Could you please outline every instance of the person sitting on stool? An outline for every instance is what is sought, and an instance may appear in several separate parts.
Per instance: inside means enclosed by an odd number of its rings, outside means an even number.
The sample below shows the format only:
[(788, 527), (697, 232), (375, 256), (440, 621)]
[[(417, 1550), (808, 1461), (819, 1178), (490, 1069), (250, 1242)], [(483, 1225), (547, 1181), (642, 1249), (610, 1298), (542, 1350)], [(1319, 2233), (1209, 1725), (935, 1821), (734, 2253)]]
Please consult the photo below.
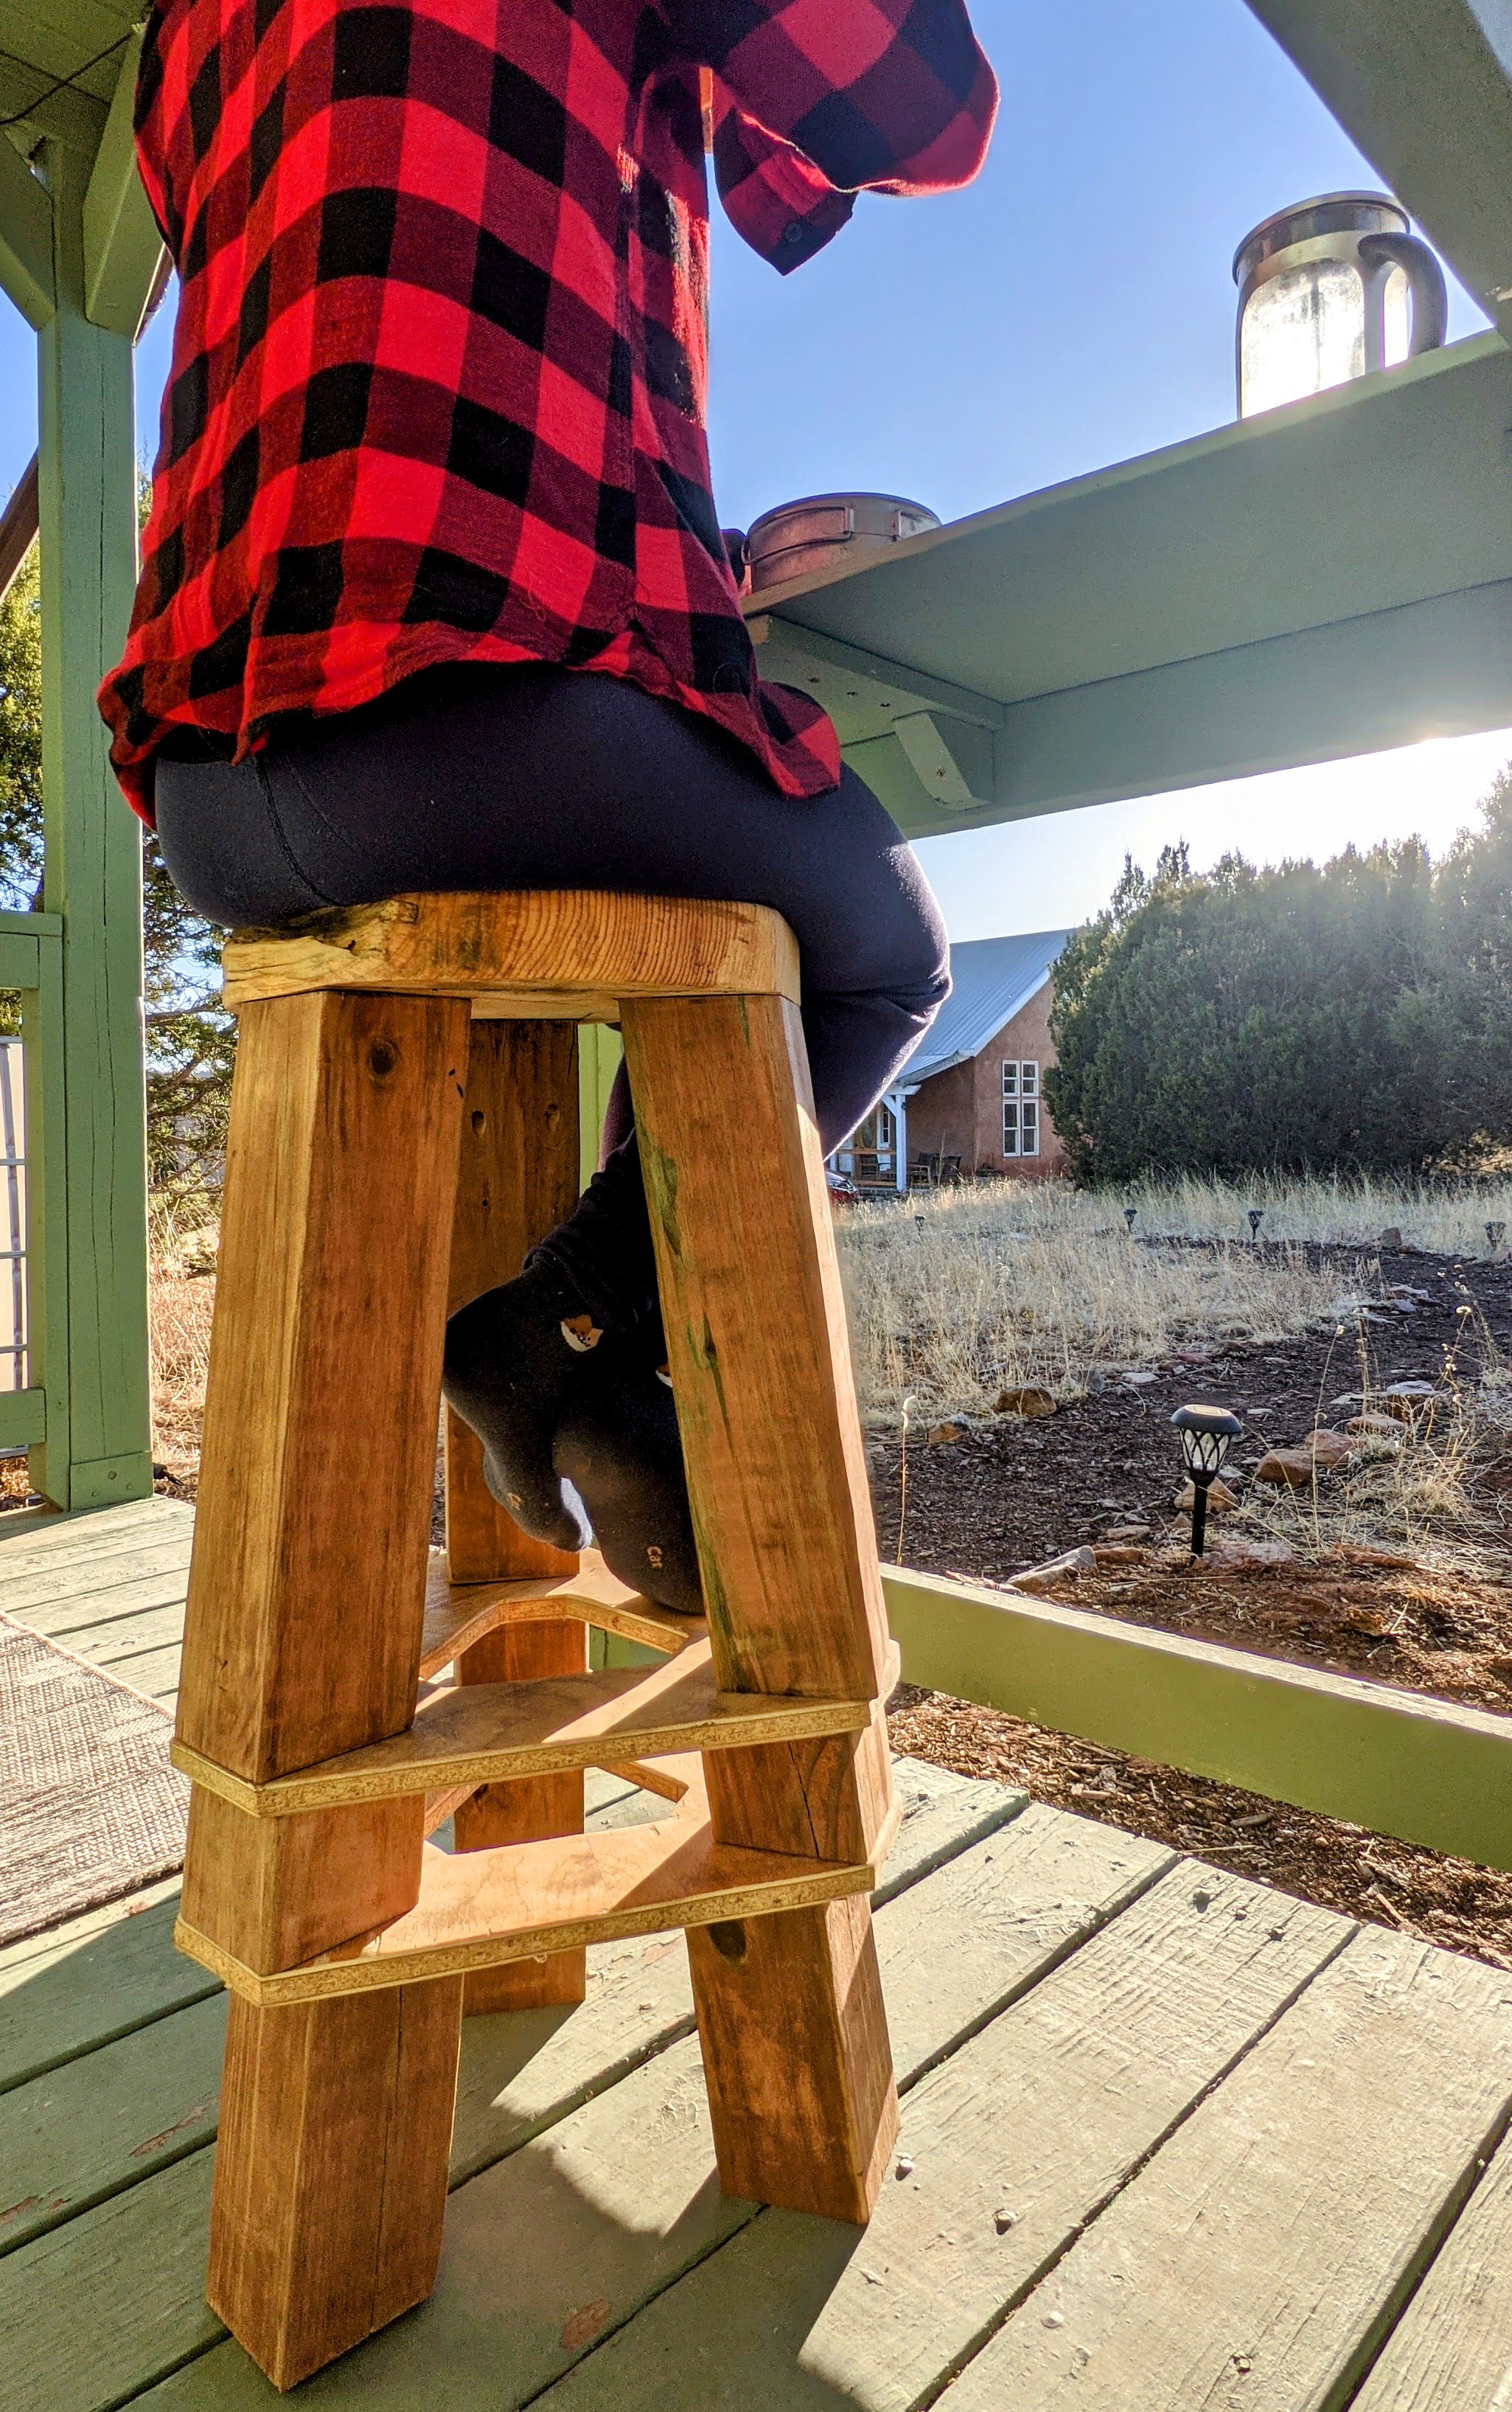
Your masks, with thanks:
[[(705, 424), (708, 213), (702, 93), (709, 81), (716, 182), (732, 224), (782, 273), (814, 257), (848, 221), (860, 190), (926, 194), (969, 181), (986, 154), (997, 89), (959, 0), (158, 0), (147, 16), (137, 99), (139, 164), (182, 286), (139, 586), (125, 654), (99, 691), (116, 772), (191, 905), (220, 924), (266, 927), (403, 892), (584, 888), (759, 904), (785, 916), (800, 945), (805, 1033), (822, 1148), (831, 1150), (873, 1106), (948, 993), (947, 935), (919, 864), (809, 698), (759, 680), (712, 501)], [(668, 1607), (702, 1607), (624, 1066), (609, 1100), (601, 1168), (573, 1214), (535, 1250), (521, 1274), (450, 1318), (445, 1394), (483, 1440), (489, 1486), (531, 1536), (567, 1549), (584, 1538), (563, 1480), (576, 1487), (610, 1568)]]

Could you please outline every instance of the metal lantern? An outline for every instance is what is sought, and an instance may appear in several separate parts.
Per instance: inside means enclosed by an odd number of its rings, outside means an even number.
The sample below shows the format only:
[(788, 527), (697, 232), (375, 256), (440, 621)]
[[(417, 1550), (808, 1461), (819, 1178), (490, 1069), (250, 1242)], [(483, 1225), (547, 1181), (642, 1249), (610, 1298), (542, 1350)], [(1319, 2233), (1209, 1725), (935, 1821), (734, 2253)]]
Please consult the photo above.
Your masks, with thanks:
[(1240, 287), (1237, 371), (1240, 417), (1244, 418), (1313, 395), (1443, 344), (1447, 318), (1444, 274), (1432, 251), (1410, 231), (1407, 214), (1387, 196), (1369, 192), (1325, 195), (1276, 213), (1248, 234), (1235, 256), (1233, 273)]
[(1243, 1426), (1233, 1412), (1216, 1405), (1186, 1405), (1177, 1410), (1169, 1419), (1179, 1432), (1183, 1465), (1195, 1488), (1192, 1514), (1192, 1555), (1196, 1558), (1203, 1554), (1209, 1488), (1220, 1472), (1234, 1440), (1242, 1434)]

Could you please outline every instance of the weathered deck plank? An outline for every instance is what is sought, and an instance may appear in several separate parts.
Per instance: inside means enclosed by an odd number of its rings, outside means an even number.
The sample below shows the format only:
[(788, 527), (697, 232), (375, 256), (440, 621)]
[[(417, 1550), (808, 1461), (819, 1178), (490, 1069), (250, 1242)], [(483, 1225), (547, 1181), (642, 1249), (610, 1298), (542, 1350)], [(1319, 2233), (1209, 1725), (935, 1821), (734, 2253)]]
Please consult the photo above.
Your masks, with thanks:
[(224, 2333), (204, 2302), (205, 2247), (213, 2155), (208, 2151), (195, 2154), (0, 2260), (0, 2360), (7, 2405), (19, 2412), (97, 2412), (125, 2403)]
[[(1512, 2096), (1512, 1979), (1343, 1920), (987, 1786), (900, 1761), (904, 1825), (879, 1894), (878, 1945), (905, 2098), (903, 2153), (914, 2161), (865, 2233), (723, 2201), (714, 2184), (682, 1938), (599, 1946), (582, 2008), (467, 2022), (442, 2285), (432, 2303), (301, 2390), (301, 2400), (373, 2412), (506, 2412), (532, 2395), (563, 2412), (900, 2412), (944, 2389), (942, 2411), (1185, 2412), (1197, 2402), (1253, 2412), (1497, 2412), (1512, 2396), (1512, 2140), (1496, 2148)], [(170, 1949), (173, 1882), (0, 1952), (0, 2397), (7, 2412), (251, 2412), (279, 2400), (204, 2309), (200, 2293), (223, 2004), (213, 1978)], [(0, 1611), (170, 1701), (193, 1510), (157, 1500), (0, 1533)], [(619, 1778), (593, 1773), (594, 1822), (615, 1825), (662, 1812)], [(1280, 1976), (1313, 1953), (1285, 2008)]]
[[(897, 2170), (866, 2233), (769, 2212), (611, 2340), (543, 2400), (552, 2412), (643, 2412), (668, 2402), (670, 2375), (683, 2364), (690, 2396), (728, 2412), (901, 2412), (928, 2399), (1140, 2161), (1354, 1932), (1347, 1920), (1182, 1861), (1117, 1920), (931, 2074), (906, 2102)], [(1020, 2405), (1011, 2390), (993, 2396), (994, 2412)], [(1146, 2406), (1134, 2390), (1121, 2399), (1124, 2412)]]
[(182, 1646), (176, 1642), (138, 1655), (129, 1655), (110, 1664), (108, 1671), (170, 1710), (171, 1699), (176, 1699)]
[[(447, 2412), (512, 2412), (585, 2352), (605, 2329), (631, 2316), (754, 2217), (757, 2207), (720, 2195), (696, 2042), (687, 2037), (462, 2188), (450, 2204), (440, 2281), (432, 2302), (301, 2389), (301, 2404), (362, 2405), (364, 2412), (411, 2412), (418, 2402)], [(986, 1985), (1008, 1997), (1157, 1876), (1171, 1855), (1123, 1833), (1032, 1810), (881, 1910), (876, 1931), (900, 2081), (905, 2084), (979, 2024)], [(914, 1949), (914, 1916), (930, 1892), (963, 1872), (956, 1930), (961, 1936), (982, 1907), (978, 1863), (984, 1852), (1007, 1868), (1018, 1916), (999, 1919), (995, 1969), (971, 1951), (925, 1958)], [(157, 2412), (242, 2412), (275, 2399), (240, 2347), (229, 2342), (169, 2380), (145, 2400)], [(829, 2223), (797, 2221), (803, 2233), (829, 2233)]]
[(195, 1510), (185, 1503), (156, 1497), (122, 1506), (58, 1519), (55, 1522), (6, 1530), (11, 1520), (0, 1518), (0, 1586), (69, 1566), (94, 1568), (125, 1551), (148, 1551), (192, 1533)]
[(180, 1897), (176, 1878), (49, 1934), (29, 1938), (0, 1955), (0, 2094), (220, 1991), (216, 1979), (172, 1949), (171, 1934)]
[(1512, 2403), (1512, 2144), (1504, 2143), (1390, 2337), (1353, 2405), (1354, 2412), (1502, 2412)]
[(215, 2134), (227, 2013), (226, 1997), (217, 1993), (0, 2096), (0, 2256), (8, 2252), (210, 2142)]
[[(181, 1633), (187, 1581), (187, 1551), (175, 1542), (172, 1555), (183, 1562), (125, 1577), (119, 1582), (99, 1578), (85, 1588), (77, 1588), (60, 1576), (48, 1578), (49, 1593), (39, 1600), (26, 1596), (40, 1586), (42, 1579), (12, 1586), (4, 1580), (5, 1557), (0, 1551), (0, 1610), (11, 1620), (73, 1649), (73, 1634), (161, 1610), (177, 1611)], [(112, 1569), (119, 1562), (110, 1559), (106, 1565)]]
[[(1040, 2412), (1073, 2404), (1079, 2412), (1189, 2412), (1187, 2407), (1241, 2402), (1247, 2412), (1291, 2412), (1343, 2404), (1461, 2200), (1512, 2105), (1512, 1990), (1500, 1972), (1373, 1928), (1363, 1932), (1117, 2202), (942, 2400), (947, 2412)], [(1464, 2412), (1464, 2397), (1451, 2392), (1432, 2401)]]
[(108, 1589), (38, 1608), (4, 1608), (4, 1613), (15, 1623), (81, 1656), (95, 1657), (114, 1646), (155, 1647), (166, 1641), (182, 1640), (186, 1569), (172, 1574), (122, 1586), (119, 1594)]
[[(453, 2182), (480, 2169), (693, 2029), (693, 2006), (685, 1947), (677, 1934), (592, 1947), (587, 1998), (571, 2015), (548, 2009), (465, 2022), (452, 2160)], [(994, 1786), (976, 1785), (917, 1761), (895, 1761), (895, 1783), (905, 1811), (883, 1884), (874, 1897), (878, 1909), (949, 1864), (985, 1836), (1018, 1819), (1024, 1797)], [(1121, 1836), (1130, 1866), (1143, 1866), (1149, 1846)]]
[[(203, 2256), (203, 2188), (150, 2172), (188, 2139), (207, 2142), (219, 2066), (213, 2036), (225, 2015), (218, 1998), (162, 2022), (107, 2049), (91, 2051), (74, 2031), (75, 2054), (63, 2070), (0, 2100), (13, 2113), (8, 2130), (0, 2117), (0, 2167), (9, 2168), (8, 2143), (15, 2139), (21, 2177), (6, 2202), (26, 2201), (17, 2231), (62, 2219), (47, 2207), (123, 2187), (162, 2200), (164, 2227), (153, 2250)], [(470, 2021), (465, 2025), (451, 2171), (457, 2186), (598, 2097), (692, 2029), (692, 2004), (682, 1936), (595, 1948), (590, 1955), (589, 1999), (576, 2011), (546, 2010)], [(895, 1906), (885, 1914), (903, 1941), (902, 1893), (926, 1877), (939, 1885), (962, 1854), (1018, 1818), (1023, 1796), (901, 1760), (898, 1786), (906, 1809), (888, 1874)], [(82, 2340), (79, 2356), (64, 2359), (54, 2389), (36, 2396), (37, 2412), (84, 2412), (123, 2400), (203, 2346), (207, 2331), (181, 2303), (170, 2314), (155, 2292), (143, 2302), (154, 2346), (109, 2290), (99, 2309), (123, 2328), (116, 2359), (102, 2339)], [(113, 1928), (38, 1972), (51, 1989), (14, 2040), (17, 2052), (42, 2047), (60, 1984), (92, 1949), (88, 1988), (98, 2022), (119, 1984), (107, 1954), (130, 1943), (129, 1969), (144, 1976), (138, 1934)], [(55, 2282), (76, 2291), (75, 2318), (91, 2328), (96, 2313), (72, 2261), (40, 2258), (35, 2242), (0, 2258), (0, 2335), (20, 2293), (49, 2295)], [(1042, 1924), (1047, 1936), (1076, 1923), (1061, 1898), (1075, 1888), (1075, 1854), (1058, 1838), (1043, 1843)], [(158, 1987), (168, 1994), (180, 1972), (215, 1989), (167, 1944), (177, 1889), (160, 1903), (154, 1942)], [(1152, 1847), (1118, 1834), (1108, 1844), (1121, 1871), (1161, 1860)], [(598, 1779), (609, 1807), (637, 1797), (612, 1778)], [(192, 2125), (162, 2142), (163, 2131), (189, 2114)], [(61, 2335), (68, 2321), (50, 2300), (48, 2313)], [(1031, 1932), (1035, 1925), (1034, 1898), (1022, 1905)], [(142, 2367), (154, 2350), (163, 2357), (145, 2377)], [(142, 2141), (154, 2150), (131, 2167)], [(61, 2094), (55, 2122), (46, 2107)], [(653, 2096), (660, 2075), (647, 2071)]]

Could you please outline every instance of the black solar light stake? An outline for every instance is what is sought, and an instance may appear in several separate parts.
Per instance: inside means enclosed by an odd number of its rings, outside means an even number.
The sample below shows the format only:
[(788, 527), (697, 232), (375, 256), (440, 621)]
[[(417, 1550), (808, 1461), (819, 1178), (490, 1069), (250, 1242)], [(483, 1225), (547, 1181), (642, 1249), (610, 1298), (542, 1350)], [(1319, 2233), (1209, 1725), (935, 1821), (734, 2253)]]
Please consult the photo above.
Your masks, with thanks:
[(1252, 1209), (1246, 1210), (1251, 1235), (1252, 1243), (1256, 1242), (1259, 1224), (1263, 1218), (1264, 1210)]
[(1125, 1207), (1123, 1211), (1127, 1229), (1132, 1234), (1134, 1224), (1137, 1216), (1138, 1209), (1132, 1205)]
[(1203, 1555), (1209, 1488), (1224, 1465), (1233, 1440), (1240, 1436), (1244, 1427), (1230, 1410), (1212, 1405), (1188, 1405), (1178, 1409), (1169, 1420), (1179, 1430), (1183, 1465), (1195, 1488), (1192, 1514), (1192, 1554), (1195, 1559)]
[(1504, 1220), (1487, 1221), (1484, 1227), (1489, 1244), (1494, 1250), (1499, 1249), (1504, 1242), (1506, 1227)]

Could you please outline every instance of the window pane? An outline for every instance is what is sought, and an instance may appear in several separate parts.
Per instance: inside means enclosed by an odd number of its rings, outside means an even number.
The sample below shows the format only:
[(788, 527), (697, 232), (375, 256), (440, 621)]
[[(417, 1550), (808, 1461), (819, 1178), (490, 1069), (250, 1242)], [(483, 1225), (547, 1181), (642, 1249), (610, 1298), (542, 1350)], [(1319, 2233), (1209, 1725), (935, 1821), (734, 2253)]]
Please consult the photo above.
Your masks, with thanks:
[(1037, 1061), (1024, 1061), (1020, 1066), (1021, 1083), (1021, 1094), (1026, 1097), (1032, 1097), (1037, 1095), (1037, 1086), (1038, 1066)]
[(1003, 1094), (1006, 1098), (1017, 1096), (1018, 1091), (1019, 1066), (1017, 1063), (1005, 1061), (1002, 1067), (1003, 1082)]
[(1003, 1151), (1006, 1156), (1016, 1156), (1019, 1153), (1019, 1108), (1016, 1102), (1006, 1101), (1003, 1109), (1004, 1127), (1004, 1144)]
[(1021, 1154), (1027, 1157), (1038, 1154), (1038, 1129), (1037, 1108), (1033, 1102), (1026, 1102), (1022, 1108), (1022, 1128)]

